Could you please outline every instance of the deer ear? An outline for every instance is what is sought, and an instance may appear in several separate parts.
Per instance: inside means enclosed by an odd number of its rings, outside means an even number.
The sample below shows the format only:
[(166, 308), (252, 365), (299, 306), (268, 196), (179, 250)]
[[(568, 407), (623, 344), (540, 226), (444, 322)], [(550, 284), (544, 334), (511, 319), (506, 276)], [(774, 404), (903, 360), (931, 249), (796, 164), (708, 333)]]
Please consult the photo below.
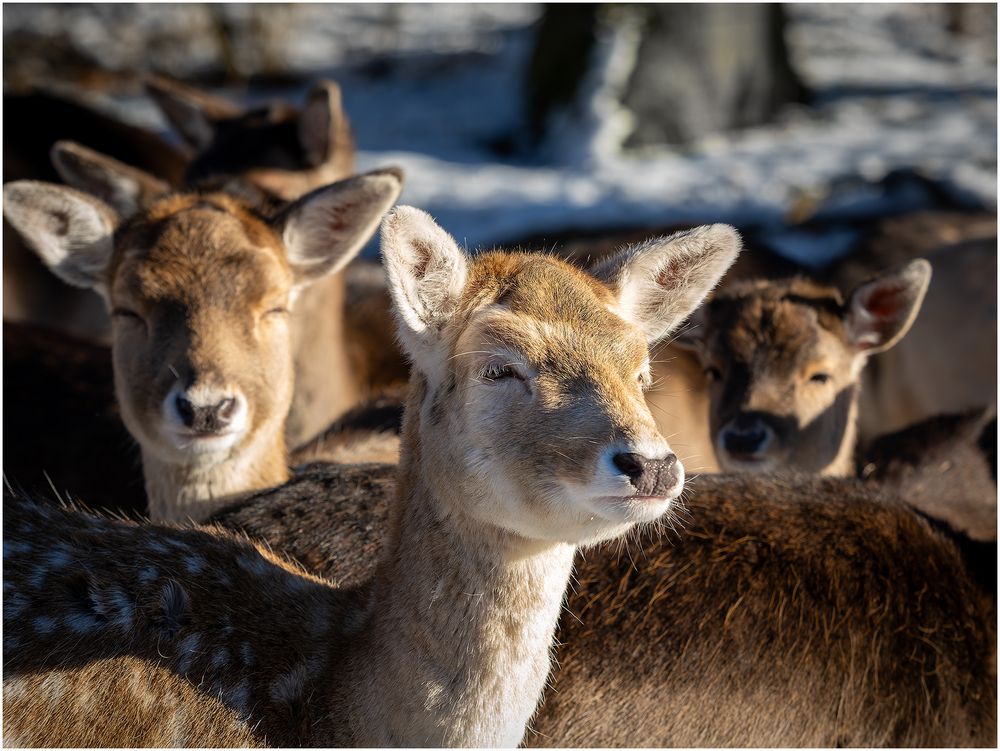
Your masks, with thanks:
[(163, 76), (150, 75), (145, 78), (146, 89), (163, 114), (190, 146), (199, 151), (209, 147), (215, 135), (216, 123), (221, 120), (238, 117), (244, 112), (241, 108), (224, 99), (206, 93)]
[(67, 187), (32, 181), (14, 181), (3, 186), (4, 202), (3, 211), (6, 218), (27, 244), (58, 277), (71, 285), (92, 289), (107, 297), (107, 270), (112, 255), (114, 230), (119, 220), (112, 209), (97, 199)]
[(701, 227), (664, 238), (653, 239), (626, 249), (594, 266), (590, 271), (614, 290), (618, 297), (620, 314), (641, 328), (651, 344), (672, 332), (698, 306), (732, 264), (739, 253), (741, 242), (735, 229), (727, 225), (718, 224)]
[(440, 349), (442, 328), (456, 310), (466, 283), (468, 263), (467, 255), (449, 234), (436, 224), (429, 214), (413, 207), (399, 206), (387, 216), (382, 227), (381, 246), (388, 287), (392, 297), (400, 340), (415, 366), (427, 375), (435, 376), (441, 367)]
[(90, 194), (111, 206), (121, 218), (126, 218), (138, 212), (141, 206), (170, 191), (170, 185), (150, 174), (70, 141), (58, 141), (51, 149), (51, 160), (63, 180), (72, 187)]
[(299, 119), (298, 131), (299, 139), (309, 164), (315, 167), (332, 160), (338, 151), (347, 151), (350, 147), (350, 129), (343, 107), (340, 87), (334, 81), (323, 81), (316, 84), (310, 91)]
[(884, 273), (861, 285), (851, 293), (845, 323), (847, 337), (859, 351), (871, 354), (889, 349), (904, 336), (917, 316), (930, 282), (932, 272), (930, 263), (923, 259), (917, 259), (901, 267)]
[(317, 189), (298, 200), (286, 209), (273, 221), (283, 239), (287, 256), (295, 274), (297, 286), (307, 285), (342, 268), (359, 252), (374, 233), (383, 216), (395, 202), (402, 188), (403, 172), (396, 168), (388, 168), (367, 173)]

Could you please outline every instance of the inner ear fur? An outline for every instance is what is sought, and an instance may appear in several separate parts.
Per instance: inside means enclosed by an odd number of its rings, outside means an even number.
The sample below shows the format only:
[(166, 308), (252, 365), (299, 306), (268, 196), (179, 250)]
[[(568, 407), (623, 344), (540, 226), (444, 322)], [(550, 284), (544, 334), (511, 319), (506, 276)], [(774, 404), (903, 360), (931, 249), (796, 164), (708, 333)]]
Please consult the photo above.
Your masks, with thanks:
[(363, 174), (317, 189), (291, 204), (272, 223), (281, 236), (298, 285), (308, 284), (341, 269), (360, 251), (375, 232), (382, 218), (395, 202), (402, 190), (403, 174), (399, 168), (387, 168)]
[(617, 296), (621, 315), (641, 328), (651, 344), (675, 330), (703, 301), (736, 259), (741, 247), (740, 237), (732, 226), (717, 224), (697, 228), (631, 246), (593, 266), (590, 272), (610, 286)]
[(119, 220), (113, 209), (98, 199), (69, 187), (34, 181), (16, 181), (4, 185), (4, 215), (26, 243), (58, 277), (71, 285), (93, 289), (106, 296), (106, 275), (113, 251), (113, 234)]
[(932, 271), (930, 263), (924, 259), (918, 259), (886, 272), (860, 285), (850, 294), (845, 321), (845, 328), (848, 338), (859, 351), (871, 354), (887, 350), (896, 344), (906, 333), (912, 325), (919, 311), (931, 280)]

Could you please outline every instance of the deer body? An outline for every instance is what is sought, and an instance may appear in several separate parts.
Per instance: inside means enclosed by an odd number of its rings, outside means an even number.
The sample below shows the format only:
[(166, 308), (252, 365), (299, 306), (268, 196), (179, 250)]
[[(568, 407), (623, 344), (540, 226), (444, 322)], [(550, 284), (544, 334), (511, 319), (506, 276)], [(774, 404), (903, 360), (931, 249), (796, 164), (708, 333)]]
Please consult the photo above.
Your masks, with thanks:
[[(959, 545), (888, 493), (843, 478), (773, 477), (746, 474), (703, 476), (688, 486), (684, 527), (675, 538), (642, 533), (625, 551), (609, 545), (580, 556), (557, 635), (556, 670), (523, 742), (541, 746), (693, 746), (754, 744), (764, 746), (894, 745), (991, 745), (995, 736), (995, 607), (990, 588), (979, 587)], [(379, 539), (386, 534), (392, 467), (358, 469), (314, 464), (288, 484), (214, 517), (217, 523), (249, 533), (331, 579), (349, 585), (372, 574)], [(320, 491), (331, 499), (320, 506), (305, 499)]]
[[(708, 228), (631, 248), (586, 274), (545, 255), (492, 253), (471, 259), (424, 213), (401, 207), (384, 222), (382, 247), (401, 340), (415, 364), (406, 412), (396, 500), (384, 555), (369, 586), (348, 589), (308, 576), (244, 541), (209, 528), (184, 530), (111, 522), (11, 499), (5, 538), (5, 653), (5, 734), (33, 744), (112, 740), (87, 729), (80, 699), (124, 670), (123, 660), (139, 659), (140, 687), (170, 674), (198, 688), (194, 705), (187, 687), (157, 705), (141, 687), (108, 708), (107, 728), (137, 722), (158, 740), (178, 736), (213, 745), (247, 734), (252, 741), (286, 744), (494, 745), (518, 741), (534, 709), (548, 673), (549, 649), (576, 546), (616, 537), (667, 512), (683, 487), (683, 469), (656, 430), (641, 395), (648, 375), (648, 344), (662, 338), (696, 306), (738, 253), (738, 237), (727, 227)], [(69, 718), (65, 733), (36, 719), (57, 707)], [(566, 432), (581, 438), (570, 456), (555, 446)], [(39, 561), (34, 548), (40, 538), (49, 554)], [(71, 690), (48, 692), (49, 680)], [(201, 700), (217, 702), (205, 717)], [(273, 625), (257, 629), (257, 617)]]

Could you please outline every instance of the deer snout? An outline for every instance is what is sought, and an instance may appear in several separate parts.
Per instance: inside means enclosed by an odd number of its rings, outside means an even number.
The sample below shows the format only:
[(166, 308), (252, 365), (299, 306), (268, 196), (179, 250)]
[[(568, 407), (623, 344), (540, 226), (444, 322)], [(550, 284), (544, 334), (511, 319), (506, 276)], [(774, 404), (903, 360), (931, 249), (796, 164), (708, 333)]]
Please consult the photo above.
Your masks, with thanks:
[(720, 431), (719, 442), (724, 452), (731, 457), (738, 460), (753, 460), (759, 458), (768, 451), (775, 441), (775, 432), (765, 421), (759, 418), (733, 420)]
[(612, 458), (613, 464), (622, 474), (626, 475), (636, 491), (637, 496), (664, 497), (675, 495), (683, 484), (684, 471), (675, 454), (670, 453), (661, 459), (652, 459), (635, 452), (616, 453)]
[(194, 434), (200, 437), (210, 437), (239, 432), (245, 426), (247, 409), (245, 398), (238, 391), (199, 387), (184, 389), (176, 387), (167, 395), (164, 407), (169, 422), (184, 432)]

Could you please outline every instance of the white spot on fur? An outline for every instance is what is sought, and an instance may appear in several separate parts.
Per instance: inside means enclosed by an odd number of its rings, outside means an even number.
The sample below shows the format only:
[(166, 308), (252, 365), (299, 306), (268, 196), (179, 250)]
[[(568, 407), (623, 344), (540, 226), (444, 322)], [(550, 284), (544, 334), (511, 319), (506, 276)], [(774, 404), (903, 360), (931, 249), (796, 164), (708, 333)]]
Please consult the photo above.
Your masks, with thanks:
[(197, 575), (203, 570), (206, 564), (205, 559), (198, 555), (190, 555), (185, 559), (184, 564), (185, 570), (192, 575)]
[(25, 542), (9, 541), (5, 540), (3, 543), (3, 557), (5, 560), (14, 556), (30, 553), (33, 549), (30, 543)]
[(246, 641), (241, 643), (240, 650), (240, 654), (243, 666), (248, 667), (253, 664), (254, 660), (250, 643)]
[(53, 632), (56, 626), (56, 619), (48, 616), (38, 616), (34, 622), (34, 627), (37, 632), (42, 635), (47, 635)]
[(224, 700), (243, 720), (249, 717), (248, 705), (249, 699), (249, 684), (247, 679), (243, 679), (236, 686), (227, 693)]
[(140, 584), (147, 585), (154, 581), (160, 576), (157, 568), (153, 566), (147, 566), (140, 570), (137, 578)]
[(210, 665), (213, 670), (220, 670), (228, 664), (230, 659), (230, 655), (229, 650), (224, 647), (215, 650), (211, 659)]

